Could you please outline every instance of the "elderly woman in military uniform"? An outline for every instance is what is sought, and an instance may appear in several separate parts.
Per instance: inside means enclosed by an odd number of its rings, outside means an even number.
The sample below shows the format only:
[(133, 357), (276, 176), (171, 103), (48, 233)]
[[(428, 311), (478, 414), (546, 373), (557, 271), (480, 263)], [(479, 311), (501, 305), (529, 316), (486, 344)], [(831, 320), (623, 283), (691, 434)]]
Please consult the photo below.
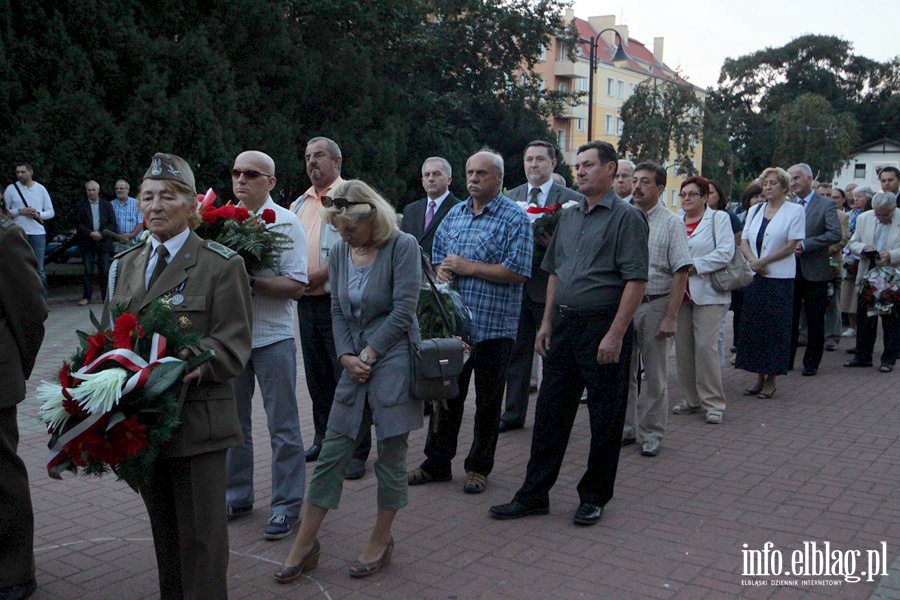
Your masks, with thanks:
[(112, 270), (103, 321), (109, 322), (109, 308), (120, 305), (130, 312), (141, 313), (155, 298), (167, 301), (180, 328), (201, 335), (200, 351), (212, 350), (213, 359), (185, 375), (180, 425), (157, 459), (151, 481), (139, 490), (149, 513), (159, 569), (161, 598), (227, 598), (228, 534), (225, 513), (225, 449), (241, 444), (242, 435), (229, 381), (243, 369), (251, 351), (251, 311), (249, 282), (242, 259), (228, 248), (199, 238), (189, 227), (197, 211), (195, 182), (191, 168), (184, 159), (170, 154), (156, 153), (145, 175), (139, 192), (139, 205), (151, 235), (147, 242), (119, 254)]
[(406, 506), (408, 498), (406, 461), (409, 431), (423, 426), (423, 405), (410, 396), (412, 344), (419, 339), (416, 311), (421, 273), (419, 248), (415, 238), (396, 229), (396, 214), (390, 204), (361, 180), (344, 181), (322, 200), (322, 220), (336, 227), (342, 239), (331, 248), (328, 279), (332, 282), (332, 313), (335, 345), (343, 370), (335, 395), (323, 444), (307, 493), (301, 525), (290, 553), (274, 578), (281, 583), (289, 582), (316, 567), (321, 547), (316, 535), (328, 511), (338, 507), (345, 471), (353, 453), (373, 421), (376, 426), (378, 457), (374, 467), (378, 482), (376, 522), (366, 547), (348, 572), (353, 577), (372, 575), (390, 562), (394, 545), (390, 530), (398, 510)]

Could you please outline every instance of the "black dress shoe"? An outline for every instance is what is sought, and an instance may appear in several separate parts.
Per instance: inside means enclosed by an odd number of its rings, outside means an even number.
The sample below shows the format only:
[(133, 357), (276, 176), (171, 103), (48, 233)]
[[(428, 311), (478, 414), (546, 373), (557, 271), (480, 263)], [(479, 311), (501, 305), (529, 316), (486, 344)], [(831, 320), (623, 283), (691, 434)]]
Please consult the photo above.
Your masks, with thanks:
[(815, 376), (817, 373), (817, 368), (809, 367), (805, 367), (802, 373), (802, 376)]
[(545, 515), (549, 513), (549, 506), (545, 505), (530, 505), (524, 504), (514, 499), (511, 503), (496, 505), (490, 508), (490, 513), (493, 518), (500, 520), (514, 519), (532, 515)]
[(589, 526), (598, 523), (602, 518), (604, 507), (586, 502), (582, 502), (578, 508), (573, 518), (573, 522), (576, 524)]
[(517, 424), (512, 422), (501, 420), (498, 426), (498, 433), (503, 433), (509, 431), (519, 429), (521, 429), (525, 426), (522, 424)]
[(315, 443), (305, 452), (305, 462), (313, 462), (317, 460), (322, 448), (322, 443)]
[(345, 474), (345, 480), (357, 480), (363, 478), (366, 472), (366, 463), (362, 459), (352, 458)]

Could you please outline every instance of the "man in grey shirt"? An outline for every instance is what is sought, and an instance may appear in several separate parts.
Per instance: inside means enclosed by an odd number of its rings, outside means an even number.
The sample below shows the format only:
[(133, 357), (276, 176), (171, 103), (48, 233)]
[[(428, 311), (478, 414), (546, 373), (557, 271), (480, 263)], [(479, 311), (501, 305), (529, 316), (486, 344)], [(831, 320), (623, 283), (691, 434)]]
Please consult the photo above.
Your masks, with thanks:
[(536, 343), (536, 351), (544, 357), (544, 377), (537, 402), (532, 447), (525, 480), (512, 502), (490, 508), (493, 518), (506, 519), (549, 513), (549, 490), (556, 482), (583, 390), (587, 386), (591, 439), (587, 469), (578, 486), (580, 503), (573, 520), (578, 525), (593, 525), (601, 519), (604, 506), (612, 497), (624, 423), (633, 336), (631, 321), (644, 294), (648, 273), (648, 222), (639, 210), (618, 199), (611, 188), (618, 164), (614, 148), (609, 143), (594, 141), (578, 148), (576, 171), (580, 191), (587, 197), (579, 205), (564, 212), (541, 267), (550, 273), (547, 289), (546, 308)]

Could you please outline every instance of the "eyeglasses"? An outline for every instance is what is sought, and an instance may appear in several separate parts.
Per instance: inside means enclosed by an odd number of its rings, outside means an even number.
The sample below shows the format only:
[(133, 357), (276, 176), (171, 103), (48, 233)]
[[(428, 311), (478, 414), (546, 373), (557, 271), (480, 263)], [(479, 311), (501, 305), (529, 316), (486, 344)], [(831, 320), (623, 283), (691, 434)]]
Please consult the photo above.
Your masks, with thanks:
[(695, 191), (691, 191), (691, 192), (684, 193), (680, 193), (679, 196), (682, 200), (689, 198), (697, 197), (701, 197), (703, 193)]
[(329, 196), (321, 196), (322, 207), (329, 208), (335, 207), (339, 209), (345, 209), (350, 206), (361, 205), (368, 205), (373, 212), (375, 210), (375, 206), (369, 202), (363, 201), (356, 201), (341, 197), (334, 198)]
[(231, 174), (233, 179), (239, 179), (243, 175), (247, 179), (255, 179), (259, 177), (271, 177), (273, 176), (259, 171), (253, 170), (246, 170), (232, 169)]

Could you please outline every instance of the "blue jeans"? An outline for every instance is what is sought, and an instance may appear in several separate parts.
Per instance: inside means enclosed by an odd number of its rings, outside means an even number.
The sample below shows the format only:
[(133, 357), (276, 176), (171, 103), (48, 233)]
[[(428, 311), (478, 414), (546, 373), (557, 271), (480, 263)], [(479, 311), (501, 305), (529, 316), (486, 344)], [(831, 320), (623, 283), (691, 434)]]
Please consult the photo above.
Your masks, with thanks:
[(45, 300), (48, 295), (48, 285), (44, 266), (45, 262), (46, 242), (46, 234), (38, 234), (36, 235), (26, 235), (27, 239), (36, 257), (38, 274), (42, 284)]
[(253, 448), (251, 415), (255, 381), (259, 381), (263, 405), (266, 413), (272, 452), (272, 483), (271, 506), (272, 514), (282, 514), (292, 517), (299, 517), (304, 493), (306, 473), (305, 454), (301, 435), (296, 395), (296, 347), (294, 339), (290, 338), (251, 350), (251, 356), (242, 373), (231, 380), (244, 440), (243, 445), (228, 449), (226, 464), (228, 481), (226, 494), (227, 504), (234, 507), (250, 507), (254, 501), (253, 478)]

